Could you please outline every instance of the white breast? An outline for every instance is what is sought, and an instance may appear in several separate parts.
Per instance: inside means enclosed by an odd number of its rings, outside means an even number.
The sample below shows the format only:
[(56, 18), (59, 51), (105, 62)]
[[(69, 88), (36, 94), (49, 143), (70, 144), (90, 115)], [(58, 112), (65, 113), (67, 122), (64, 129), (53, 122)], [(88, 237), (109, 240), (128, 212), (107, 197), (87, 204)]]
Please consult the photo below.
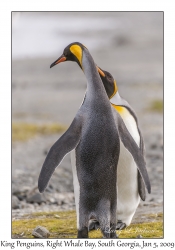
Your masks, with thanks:
[[(117, 219), (120, 220), (128, 225), (129, 225), (131, 221), (137, 207), (139, 203), (140, 199), (138, 192), (138, 173), (137, 166), (134, 161), (132, 156), (129, 151), (125, 148), (122, 142), (120, 140), (120, 153), (117, 172), (117, 189), (118, 187), (117, 194)], [(128, 130), (139, 147), (140, 143), (140, 137), (135, 120), (128, 110), (125, 108), (121, 108), (122, 112), (119, 112)]]
[(137, 144), (139, 147), (140, 145), (140, 136), (138, 131), (136, 122), (132, 115), (130, 113), (126, 108), (123, 108), (123, 112), (119, 112), (119, 113), (123, 120), (128, 130)]

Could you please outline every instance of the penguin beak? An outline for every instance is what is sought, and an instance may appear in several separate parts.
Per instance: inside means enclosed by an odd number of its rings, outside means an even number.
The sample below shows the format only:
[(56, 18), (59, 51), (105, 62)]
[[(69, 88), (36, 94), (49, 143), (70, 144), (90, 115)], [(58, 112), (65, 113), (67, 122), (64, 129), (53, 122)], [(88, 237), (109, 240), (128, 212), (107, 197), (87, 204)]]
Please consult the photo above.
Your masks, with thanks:
[(101, 76), (105, 77), (105, 75), (103, 71), (97, 66), (96, 65), (97, 69), (97, 70)]
[(50, 65), (50, 69), (51, 68), (56, 65), (67, 60), (67, 58), (63, 55), (61, 56), (54, 62)]

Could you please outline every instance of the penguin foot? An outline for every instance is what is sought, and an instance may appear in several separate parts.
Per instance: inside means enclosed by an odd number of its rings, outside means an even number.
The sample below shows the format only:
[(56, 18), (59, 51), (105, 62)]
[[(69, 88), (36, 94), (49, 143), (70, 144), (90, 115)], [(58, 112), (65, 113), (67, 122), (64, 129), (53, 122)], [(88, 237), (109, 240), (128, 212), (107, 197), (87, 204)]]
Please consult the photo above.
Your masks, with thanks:
[(119, 238), (117, 234), (112, 234), (114, 235), (110, 235), (110, 237), (106, 237), (104, 236), (101, 238), (105, 239), (109, 239), (110, 238), (115, 239)]
[(117, 234), (113, 234), (110, 238), (116, 239), (119, 238)]
[(88, 238), (88, 228), (87, 227), (83, 227), (80, 231), (79, 229), (78, 232), (77, 238)]
[(91, 219), (89, 222), (88, 230), (91, 231), (92, 230), (96, 230), (100, 228), (100, 225), (98, 221), (94, 219)]
[(107, 239), (112, 238), (114, 238), (112, 239), (117, 238), (118, 238), (118, 234), (117, 236), (115, 227), (111, 226), (110, 228), (105, 228), (105, 230), (102, 230), (102, 231), (104, 238), (109, 238)]
[(119, 219), (116, 226), (116, 230), (122, 230), (126, 228), (126, 224), (124, 223), (120, 220)]

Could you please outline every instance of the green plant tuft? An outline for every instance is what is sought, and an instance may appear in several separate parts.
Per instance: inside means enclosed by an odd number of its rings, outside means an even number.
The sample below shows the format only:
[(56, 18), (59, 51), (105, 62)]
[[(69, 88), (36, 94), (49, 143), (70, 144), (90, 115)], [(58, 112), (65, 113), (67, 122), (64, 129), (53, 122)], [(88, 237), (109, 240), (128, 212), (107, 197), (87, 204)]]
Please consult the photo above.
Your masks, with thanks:
[(150, 105), (149, 110), (154, 112), (158, 112), (162, 113), (163, 111), (163, 101), (161, 100), (156, 100), (152, 101)]
[(20, 141), (25, 141), (37, 135), (46, 135), (51, 134), (58, 133), (62, 132), (66, 130), (66, 126), (57, 123), (49, 124), (38, 124), (17, 122), (16, 123), (12, 123), (12, 140), (13, 142)]

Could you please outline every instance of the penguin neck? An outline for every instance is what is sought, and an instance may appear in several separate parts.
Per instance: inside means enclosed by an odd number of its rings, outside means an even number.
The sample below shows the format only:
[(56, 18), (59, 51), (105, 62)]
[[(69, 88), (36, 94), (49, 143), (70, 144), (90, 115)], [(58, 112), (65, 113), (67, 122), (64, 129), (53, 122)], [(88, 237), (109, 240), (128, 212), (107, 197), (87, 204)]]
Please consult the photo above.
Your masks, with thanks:
[(110, 102), (115, 105), (122, 105), (123, 101), (123, 100), (119, 94), (118, 90), (115, 95), (111, 98), (110, 97)]
[(87, 50), (83, 50), (82, 66), (87, 82), (87, 85), (86, 98), (91, 99), (97, 98), (97, 96), (100, 96), (101, 99), (108, 99), (106, 92), (100, 77), (97, 71), (96, 66), (92, 57)]

